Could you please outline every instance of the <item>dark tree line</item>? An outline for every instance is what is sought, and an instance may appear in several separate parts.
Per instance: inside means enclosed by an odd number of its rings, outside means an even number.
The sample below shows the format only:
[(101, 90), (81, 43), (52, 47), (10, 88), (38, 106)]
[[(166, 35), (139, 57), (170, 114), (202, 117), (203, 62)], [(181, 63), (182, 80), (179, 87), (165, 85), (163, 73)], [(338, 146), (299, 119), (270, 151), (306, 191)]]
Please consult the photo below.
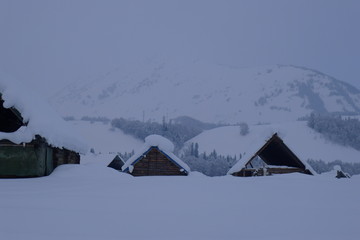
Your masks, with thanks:
[(192, 171), (197, 171), (202, 173), (208, 176), (221, 176), (226, 175), (229, 169), (234, 165), (237, 160), (236, 156), (226, 156), (220, 155), (214, 150), (210, 153), (202, 152), (204, 153), (199, 153), (199, 143), (192, 143), (186, 147), (184, 151), (181, 155), (181, 159), (188, 164)]
[(172, 121), (166, 122), (164, 118), (163, 123), (151, 122), (146, 122), (127, 120), (123, 118), (116, 118), (111, 121), (112, 127), (118, 128), (122, 130), (126, 134), (131, 135), (139, 139), (144, 139), (148, 136), (152, 134), (157, 134), (169, 139), (174, 143), (176, 150), (181, 149), (185, 142), (196, 136), (202, 132), (202, 129), (196, 128), (191, 126), (175, 123), (170, 122)]
[(108, 124), (111, 120), (105, 117), (94, 117), (84, 116), (80, 119), (83, 121), (87, 121), (91, 123), (98, 122), (105, 123), (103, 124)]
[(320, 133), (327, 139), (331, 141), (345, 146), (349, 146), (354, 148), (360, 151), (360, 120), (352, 118), (347, 118), (343, 119), (341, 116), (313, 114), (310, 115), (307, 123), (309, 127)]

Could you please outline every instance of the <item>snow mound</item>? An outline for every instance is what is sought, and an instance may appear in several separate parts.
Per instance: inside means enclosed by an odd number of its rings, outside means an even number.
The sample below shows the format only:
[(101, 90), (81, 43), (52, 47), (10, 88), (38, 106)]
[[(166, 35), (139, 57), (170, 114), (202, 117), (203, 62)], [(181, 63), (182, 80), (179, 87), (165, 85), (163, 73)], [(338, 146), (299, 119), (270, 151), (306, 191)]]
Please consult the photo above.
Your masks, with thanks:
[(6, 139), (18, 144), (25, 142), (29, 142), (36, 137), (34, 135), (39, 135), (45, 138), (49, 144), (55, 147), (64, 148), (82, 153), (87, 153), (87, 147), (80, 138), (75, 128), (73, 128), (58, 115), (45, 101), (40, 98), (41, 94), (35, 92), (32, 87), (9, 76), (0, 73), (0, 92), (4, 101), (3, 106), (6, 108), (14, 107), (20, 112), (23, 118), (24, 122), (28, 122), (27, 126), (23, 127), (12, 133), (6, 133), (0, 132), (0, 139)]
[(106, 167), (102, 167), (98, 165), (90, 164), (64, 164), (55, 168), (54, 172), (51, 175), (51, 179), (57, 178), (71, 180), (75, 181), (94, 182), (99, 182), (106, 180), (106, 179), (111, 180), (116, 180), (120, 178), (129, 178), (128, 174), (124, 174), (114, 169)]
[(149, 135), (149, 136), (145, 138), (145, 144), (149, 147), (158, 147), (164, 151), (169, 152), (173, 152), (174, 150), (174, 146), (172, 142), (166, 138), (159, 135)]
[(208, 177), (202, 173), (197, 171), (192, 171), (194, 172), (190, 172), (189, 175), (189, 176), (194, 177)]

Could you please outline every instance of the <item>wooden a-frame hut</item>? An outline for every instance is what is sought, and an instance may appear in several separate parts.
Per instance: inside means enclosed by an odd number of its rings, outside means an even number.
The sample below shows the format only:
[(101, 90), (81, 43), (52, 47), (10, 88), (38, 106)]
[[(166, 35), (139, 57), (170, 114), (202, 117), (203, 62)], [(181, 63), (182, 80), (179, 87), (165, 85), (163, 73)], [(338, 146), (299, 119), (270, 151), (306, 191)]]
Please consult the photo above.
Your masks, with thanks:
[(229, 175), (245, 177), (252, 176), (260, 176), (277, 174), (294, 173), (294, 172), (308, 174), (313, 175), (311, 168), (301, 161), (290, 149), (276, 133), (248, 160), (241, 160), (234, 165), (228, 172)]
[(124, 173), (126, 172), (134, 176), (143, 176), (176, 175), (185, 176), (189, 174), (190, 170), (187, 164), (186, 164), (178, 158), (172, 153), (174, 146), (169, 140), (158, 135), (149, 135), (145, 140), (144, 147), (128, 160), (122, 168)]
[(86, 152), (86, 147), (77, 140), (77, 136), (73, 136), (72, 131), (66, 128), (66, 123), (42, 102), (37, 99), (37, 96), (31, 95), (30, 88), (25, 88), (22, 84), (18, 84), (14, 79), (8, 80), (0, 77), (0, 178), (27, 177), (37, 177), (49, 175), (58, 165), (69, 163), (75, 164), (80, 162), (79, 152)]

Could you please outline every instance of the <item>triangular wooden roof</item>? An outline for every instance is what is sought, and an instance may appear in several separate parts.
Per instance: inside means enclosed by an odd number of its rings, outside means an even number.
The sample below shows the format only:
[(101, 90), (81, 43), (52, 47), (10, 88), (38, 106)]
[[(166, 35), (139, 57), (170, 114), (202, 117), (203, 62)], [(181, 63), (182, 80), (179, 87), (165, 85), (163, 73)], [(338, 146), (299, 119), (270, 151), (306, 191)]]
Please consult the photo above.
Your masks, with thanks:
[(252, 162), (256, 157), (260, 157), (264, 163), (268, 165), (275, 166), (284, 166), (293, 168), (297, 168), (303, 170), (302, 172), (313, 175), (308, 166), (299, 159), (296, 155), (283, 141), (276, 132), (270, 139), (268, 139), (264, 145), (247, 161), (242, 163), (241, 165), (235, 166), (229, 170), (228, 174), (233, 174), (240, 171), (245, 168), (252, 167)]
[(250, 164), (252, 160), (258, 156), (268, 165), (283, 166), (295, 167), (297, 168), (306, 169), (306, 166), (302, 162), (289, 148), (277, 134), (276, 132), (249, 160), (245, 165), (245, 167)]
[(124, 164), (124, 162), (119, 155), (116, 155), (114, 158), (107, 167), (108, 167), (121, 171), (121, 169)]

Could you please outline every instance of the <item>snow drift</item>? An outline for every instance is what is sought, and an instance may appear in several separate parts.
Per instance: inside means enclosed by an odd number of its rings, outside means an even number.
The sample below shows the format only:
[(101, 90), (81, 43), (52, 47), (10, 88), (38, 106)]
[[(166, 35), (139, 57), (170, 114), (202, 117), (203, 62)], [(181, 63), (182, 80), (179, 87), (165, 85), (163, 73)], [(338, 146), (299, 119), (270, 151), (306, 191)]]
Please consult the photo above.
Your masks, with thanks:
[(20, 112), (25, 122), (28, 122), (27, 126), (24, 126), (12, 133), (8, 133), (0, 132), (0, 139), (6, 139), (18, 144), (25, 142), (25, 143), (29, 142), (35, 138), (35, 135), (39, 135), (45, 138), (49, 144), (55, 147), (64, 148), (82, 153), (87, 153), (87, 146), (80, 137), (75, 128), (66, 123), (45, 101), (40, 98), (40, 94), (36, 92), (33, 88), (24, 83), (4, 74), (0, 74), (0, 92), (4, 101), (4, 107), (7, 108), (14, 107)]

